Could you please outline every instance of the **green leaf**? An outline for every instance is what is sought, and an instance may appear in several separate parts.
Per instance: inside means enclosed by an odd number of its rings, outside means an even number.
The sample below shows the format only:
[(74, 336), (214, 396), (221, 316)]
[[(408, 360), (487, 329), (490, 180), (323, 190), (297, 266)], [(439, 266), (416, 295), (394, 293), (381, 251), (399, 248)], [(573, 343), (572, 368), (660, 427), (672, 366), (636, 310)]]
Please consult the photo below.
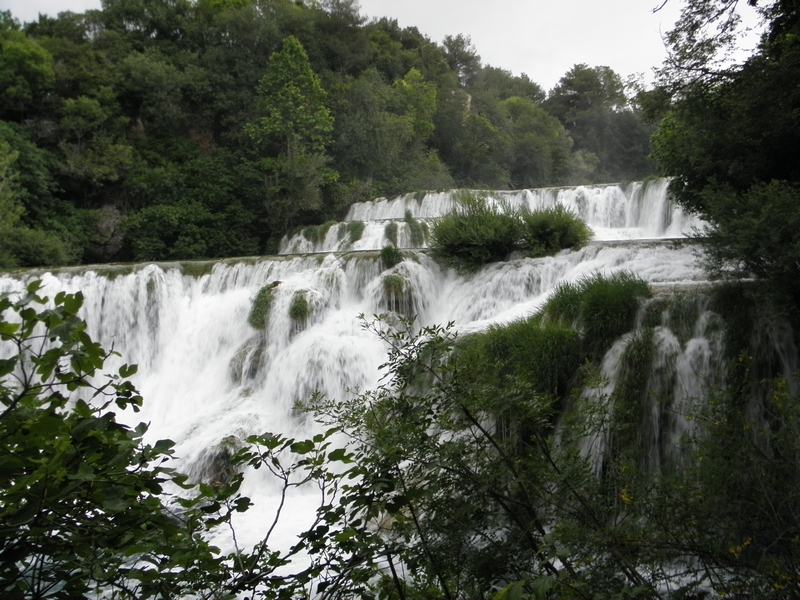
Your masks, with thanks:
[(18, 331), (20, 326), (16, 323), (0, 322), (0, 338), (13, 338)]
[(342, 462), (346, 464), (353, 462), (353, 453), (348, 454), (345, 448), (337, 448), (328, 454), (328, 459), (331, 461), (337, 461)]
[(313, 441), (309, 440), (302, 441), (296, 442), (290, 445), (290, 450), (297, 454), (306, 454), (314, 449), (315, 445)]
[(129, 378), (136, 374), (138, 370), (138, 365), (134, 364), (133, 365), (123, 364), (119, 369), (119, 373), (120, 377), (125, 378)]

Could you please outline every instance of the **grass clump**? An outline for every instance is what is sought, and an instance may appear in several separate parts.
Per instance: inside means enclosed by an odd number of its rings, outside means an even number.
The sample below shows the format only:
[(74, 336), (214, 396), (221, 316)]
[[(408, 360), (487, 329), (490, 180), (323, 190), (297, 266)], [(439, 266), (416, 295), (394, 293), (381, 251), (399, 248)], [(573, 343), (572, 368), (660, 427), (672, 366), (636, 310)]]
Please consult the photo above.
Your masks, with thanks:
[(383, 289), (386, 296), (393, 296), (397, 297), (403, 294), (405, 290), (405, 279), (401, 276), (396, 274), (392, 274), (382, 277), (382, 283)]
[(587, 242), (592, 236), (592, 230), (572, 212), (561, 205), (555, 207), (531, 212), (524, 212), (520, 215), (523, 225), (523, 243), (528, 249), (529, 256), (535, 257), (553, 254), (563, 249), (577, 247)]
[(362, 221), (351, 221), (346, 224), (346, 228), (347, 234), (349, 238), (350, 243), (352, 244), (361, 239), (363, 232), (365, 228), (365, 223)]
[(248, 317), (248, 324), (255, 329), (260, 330), (264, 330), (268, 323), (269, 315), (274, 298), (274, 290), (280, 282), (273, 282), (262, 287), (253, 298), (251, 302), (251, 308)]
[(404, 216), (404, 221), (408, 229), (412, 247), (422, 247), (426, 242), (428, 235), (427, 224), (414, 219), (410, 210), (406, 210)]
[(536, 316), (501, 326), (493, 326), (484, 332), (467, 336), (457, 353), (458, 366), (473, 385), (486, 385), (512, 389), (523, 387), (534, 392), (560, 397), (568, 391), (568, 382), (581, 363), (581, 343), (579, 334), (571, 327), (558, 322), (545, 322)]
[(302, 230), (302, 234), (305, 239), (315, 244), (317, 244), (323, 241), (331, 227), (336, 224), (336, 221), (328, 221), (320, 225), (306, 227)]
[(397, 246), (398, 244), (398, 226), (396, 222), (390, 222), (385, 225), (384, 232), (384, 236), (392, 245)]
[(622, 356), (620, 373), (614, 393), (614, 410), (612, 432), (612, 447), (617, 457), (631, 463), (639, 462), (641, 467), (648, 468), (649, 450), (653, 442), (652, 437), (655, 427), (651, 413), (648, 386), (655, 351), (653, 329), (645, 328), (637, 333), (629, 342)]
[(400, 314), (408, 314), (411, 302), (408, 283), (405, 278), (397, 274), (391, 274), (382, 277), (382, 284), (386, 308), (390, 311)]
[(502, 260), (510, 253), (516, 251), (526, 251), (533, 257), (553, 254), (563, 249), (579, 246), (591, 238), (591, 229), (569, 210), (561, 206), (535, 211), (515, 211), (489, 204), (485, 198), (471, 193), (463, 192), (456, 198), (457, 206), (454, 211), (438, 220), (433, 228), (431, 249), (434, 256), (460, 271), (473, 271), (488, 263)]
[(301, 290), (294, 293), (289, 309), (289, 316), (291, 320), (297, 323), (305, 322), (311, 314), (311, 308), (306, 296), (306, 290)]
[(382, 248), (380, 254), (381, 261), (384, 269), (389, 269), (400, 263), (404, 258), (403, 254), (396, 246), (388, 245)]
[(600, 358), (616, 339), (634, 327), (641, 300), (651, 296), (648, 284), (630, 273), (621, 272), (608, 277), (599, 274), (574, 283), (565, 283), (560, 285), (542, 310), (542, 314), (545, 318), (568, 322), (577, 326), (582, 332), (587, 353), (592, 358)]
[(182, 274), (191, 277), (195, 279), (199, 279), (205, 275), (210, 274), (213, 268), (216, 263), (213, 261), (186, 261), (180, 263), (179, 267)]
[(484, 198), (473, 194), (462, 194), (458, 201), (457, 209), (436, 221), (433, 227), (431, 249), (433, 256), (462, 272), (474, 271), (487, 263), (503, 260), (509, 253), (522, 248), (522, 224), (520, 218), (515, 214), (504, 213), (494, 206), (488, 204)]

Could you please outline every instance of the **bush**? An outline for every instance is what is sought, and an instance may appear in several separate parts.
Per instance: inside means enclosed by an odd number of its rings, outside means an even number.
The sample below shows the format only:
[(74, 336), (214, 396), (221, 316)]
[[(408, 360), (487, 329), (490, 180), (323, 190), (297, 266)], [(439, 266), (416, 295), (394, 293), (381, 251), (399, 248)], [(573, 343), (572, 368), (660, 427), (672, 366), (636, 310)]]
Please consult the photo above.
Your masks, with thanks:
[(384, 232), (384, 237), (389, 241), (395, 246), (399, 245), (398, 244), (398, 226), (396, 222), (390, 222), (385, 225)]
[(248, 323), (255, 329), (261, 330), (265, 329), (268, 323), (270, 310), (274, 299), (274, 288), (281, 282), (273, 282), (262, 287), (252, 299), (251, 308), (248, 317)]
[(403, 261), (404, 257), (402, 252), (395, 246), (388, 245), (383, 247), (380, 253), (380, 257), (384, 268), (387, 269), (391, 268)]
[(457, 358), (466, 378), (471, 380), (474, 385), (496, 385), (511, 389), (522, 385), (531, 390), (560, 397), (568, 390), (567, 383), (581, 363), (580, 336), (572, 327), (556, 322), (543, 322), (538, 316), (501, 326), (493, 326), (484, 332), (466, 337), (457, 354)]
[(511, 252), (522, 249), (522, 224), (518, 215), (502, 212), (494, 206), (490, 206), (482, 197), (464, 194), (459, 200), (459, 204), (455, 211), (437, 220), (433, 226), (431, 251), (433, 256), (460, 271), (473, 271), (488, 263), (502, 260)]
[(487, 204), (485, 198), (463, 192), (457, 200), (458, 206), (454, 211), (438, 220), (433, 227), (432, 254), (460, 271), (472, 271), (487, 263), (503, 260), (511, 252), (525, 250), (533, 257), (553, 254), (563, 249), (578, 246), (589, 240), (592, 234), (591, 229), (574, 214), (562, 206), (531, 212), (520, 212)]
[(351, 244), (361, 239), (361, 237), (365, 228), (365, 225), (363, 221), (352, 221), (347, 223), (347, 233)]
[(8, 268), (21, 267), (42, 267), (63, 265), (69, 263), (69, 256), (64, 244), (57, 235), (46, 231), (24, 228), (12, 228), (5, 230), (0, 238), (0, 267)]
[(408, 229), (410, 237), (411, 245), (418, 248), (424, 246), (428, 236), (427, 224), (414, 219), (410, 210), (406, 210), (404, 216), (404, 221)]
[(579, 246), (587, 242), (592, 236), (592, 230), (573, 213), (562, 206), (558, 206), (533, 212), (523, 212), (522, 215), (524, 244), (528, 249), (529, 256), (535, 257), (553, 254), (563, 249)]
[(334, 221), (328, 221), (320, 225), (306, 227), (302, 229), (302, 235), (309, 241), (315, 244), (317, 244), (323, 241), (331, 227), (337, 223)]
[(311, 309), (306, 297), (306, 293), (305, 289), (294, 293), (289, 309), (289, 316), (292, 321), (297, 322), (305, 322), (310, 315)]
[(405, 291), (405, 279), (399, 275), (394, 274), (392, 275), (388, 275), (382, 278), (382, 286), (387, 297), (390, 296), (400, 297)]
[(542, 310), (542, 315), (548, 318), (567, 321), (572, 324), (577, 324), (583, 334), (585, 347), (591, 358), (599, 358), (611, 345), (620, 336), (633, 328), (641, 299), (651, 296), (647, 283), (632, 274), (621, 272), (608, 277), (599, 274), (582, 280), (576, 283), (566, 283), (559, 286)]

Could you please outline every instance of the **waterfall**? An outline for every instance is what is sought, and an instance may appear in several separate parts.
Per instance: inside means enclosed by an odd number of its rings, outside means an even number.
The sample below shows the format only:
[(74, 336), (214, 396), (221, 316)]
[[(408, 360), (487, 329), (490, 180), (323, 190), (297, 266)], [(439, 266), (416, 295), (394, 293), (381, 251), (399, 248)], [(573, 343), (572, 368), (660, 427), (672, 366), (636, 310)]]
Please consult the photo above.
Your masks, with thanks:
[[(668, 179), (656, 179), (646, 183), (636, 182), (626, 185), (606, 185), (535, 189), (512, 191), (475, 192), (493, 203), (514, 208), (524, 208), (532, 211), (561, 205), (573, 212), (592, 228), (595, 240), (652, 239), (683, 237), (704, 226), (700, 220), (686, 213), (669, 199), (667, 192)], [(457, 191), (445, 192), (419, 192), (395, 198), (356, 203), (351, 206), (344, 222), (324, 229), (310, 227), (283, 239), (280, 245), (280, 254), (287, 254), (379, 249), (390, 242), (401, 248), (427, 248), (428, 240), (413, 230), (417, 227), (429, 228), (430, 220), (448, 213), (457, 206)], [(352, 241), (348, 228), (355, 223), (363, 223), (363, 231), (358, 239)], [(395, 228), (397, 239), (393, 239), (388, 227)]]
[[(668, 201), (665, 179), (643, 184), (494, 192), (489, 196), (510, 205), (533, 208), (563, 204), (585, 219), (595, 231), (595, 240), (580, 249), (538, 259), (520, 258), (490, 265), (466, 277), (441, 267), (422, 251), (406, 251), (406, 261), (384, 271), (377, 252), (333, 253), (344, 250), (375, 250), (384, 246), (387, 223), (398, 223), (398, 246), (411, 246), (410, 222), (438, 217), (453, 206), (453, 193), (430, 193), (352, 205), (345, 223), (332, 226), (314, 243), (301, 233), (283, 242), (280, 256), (198, 263), (174, 263), (72, 268), (0, 275), (0, 292), (19, 291), (30, 279), (42, 279), (44, 295), (82, 291), (86, 299), (82, 313), (92, 338), (121, 354), (105, 366), (110, 373), (123, 361), (140, 365), (134, 380), (145, 400), (142, 412), (129, 418), (150, 422), (149, 439), (174, 439), (183, 470), (196, 477), (207, 476), (217, 454), (251, 434), (271, 431), (293, 436), (307, 435), (312, 423), (293, 406), (316, 392), (340, 400), (377, 385), (386, 349), (376, 337), (362, 329), (358, 316), (396, 311), (415, 316), (422, 326), (453, 321), (460, 332), (475, 331), (534, 313), (561, 281), (577, 281), (592, 274), (629, 271), (663, 292), (697, 289), (708, 284), (696, 262), (692, 243), (663, 240), (684, 236), (701, 224)], [(698, 307), (685, 335), (675, 334), (674, 306), (667, 303), (651, 309), (657, 316), (652, 384), (673, 394), (675, 414), (695, 394), (720, 357), (719, 340), (706, 333), (715, 316)], [(252, 543), (261, 537), (272, 492), (270, 480), (260, 474), (247, 478), (244, 493), (264, 501), (240, 519), (239, 543)], [(257, 331), (247, 323), (252, 298), (266, 285), (272, 286), (272, 306), (265, 328)], [(654, 433), (659, 452), (669, 452), (687, 424), (677, 419)], [(313, 499), (295, 499), (283, 533), (288, 536), (305, 522)], [(612, 347), (603, 365), (610, 387), (618, 373), (627, 337)], [(309, 313), (300, 323), (290, 319), (290, 305), (298, 293), (308, 301)], [(361, 239), (348, 240), (348, 222), (364, 221)], [(596, 440), (589, 453), (604, 441)]]

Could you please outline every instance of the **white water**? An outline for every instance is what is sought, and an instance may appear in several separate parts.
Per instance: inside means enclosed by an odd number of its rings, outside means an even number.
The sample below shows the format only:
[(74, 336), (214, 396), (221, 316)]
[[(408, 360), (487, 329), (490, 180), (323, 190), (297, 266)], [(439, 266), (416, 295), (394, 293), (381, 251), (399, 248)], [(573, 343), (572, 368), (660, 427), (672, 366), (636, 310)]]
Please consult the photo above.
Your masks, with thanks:
[[(178, 265), (139, 265), (127, 270), (76, 268), (53, 273), (0, 276), (0, 291), (20, 290), (28, 279), (42, 278), (46, 295), (82, 290), (86, 300), (82, 315), (89, 323), (89, 334), (108, 348), (112, 347), (124, 357), (106, 366), (113, 372), (122, 361), (140, 365), (135, 381), (146, 401), (141, 415), (128, 418), (150, 422), (149, 439), (168, 438), (174, 440), (183, 471), (201, 473), (211, 450), (224, 439), (271, 431), (297, 437), (310, 435), (312, 425), (292, 407), (315, 391), (339, 400), (377, 384), (386, 349), (373, 335), (362, 330), (357, 314), (371, 315), (388, 311), (381, 278), (393, 272), (407, 280), (401, 309), (416, 316), (421, 325), (455, 322), (459, 331), (471, 331), (529, 315), (540, 307), (558, 282), (573, 281), (599, 272), (607, 274), (623, 270), (636, 274), (659, 289), (703, 285), (706, 277), (695, 263), (692, 245), (649, 241), (612, 244), (594, 242), (575, 252), (565, 251), (553, 257), (514, 260), (490, 265), (468, 278), (442, 269), (423, 253), (407, 253), (410, 258), (384, 273), (375, 255), (336, 254), (220, 261), (203, 277), (183, 276)], [(533, 207), (561, 202), (588, 219), (600, 240), (677, 237), (699, 224), (681, 213), (666, 199), (666, 181), (631, 185), (624, 189), (614, 186), (495, 193), (496, 198)], [(451, 206), (448, 194), (428, 194), (420, 204), (410, 198), (354, 205), (347, 219), (369, 221), (362, 244), (353, 244), (353, 249), (381, 248), (385, 219), (402, 219), (407, 209), (416, 217), (436, 217)], [(237, 522), (239, 543), (250, 544), (260, 539), (271, 521), (276, 485), (260, 472), (248, 477), (244, 492), (258, 501), (257, 510), (251, 510)], [(703, 378), (703, 331), (685, 347), (670, 339), (665, 331), (659, 347), (687, 364), (687, 377)], [(267, 330), (259, 333), (246, 324), (251, 299), (262, 286), (279, 280)], [(279, 537), (287, 546), (292, 534), (310, 520), (316, 498), (309, 493), (293, 498)], [(289, 320), (288, 309), (294, 293), (303, 289), (314, 311), (303, 329)], [(687, 380), (686, 395), (700, 385)], [(256, 355), (260, 346), (264, 354), (259, 366)], [(613, 361), (609, 359), (609, 379), (613, 379)]]
[[(485, 192), (489, 201), (515, 208), (527, 208), (531, 211), (560, 205), (572, 211), (592, 228), (595, 240), (656, 239), (683, 237), (703, 227), (703, 222), (685, 212), (669, 199), (667, 192), (668, 179), (659, 179), (646, 183), (636, 182), (623, 186), (614, 185)], [(398, 229), (397, 246), (401, 248), (427, 247), (427, 241), (415, 243), (404, 220), (407, 215), (427, 223), (455, 209), (457, 195), (453, 192), (430, 192), (423, 194), (410, 194), (390, 200), (384, 199), (352, 205), (344, 222), (363, 221), (365, 227), (360, 239), (351, 243), (344, 225), (331, 227), (322, 240), (310, 241), (301, 232), (281, 241), (280, 254), (379, 249), (390, 242), (385, 233), (386, 224), (394, 222)]]

